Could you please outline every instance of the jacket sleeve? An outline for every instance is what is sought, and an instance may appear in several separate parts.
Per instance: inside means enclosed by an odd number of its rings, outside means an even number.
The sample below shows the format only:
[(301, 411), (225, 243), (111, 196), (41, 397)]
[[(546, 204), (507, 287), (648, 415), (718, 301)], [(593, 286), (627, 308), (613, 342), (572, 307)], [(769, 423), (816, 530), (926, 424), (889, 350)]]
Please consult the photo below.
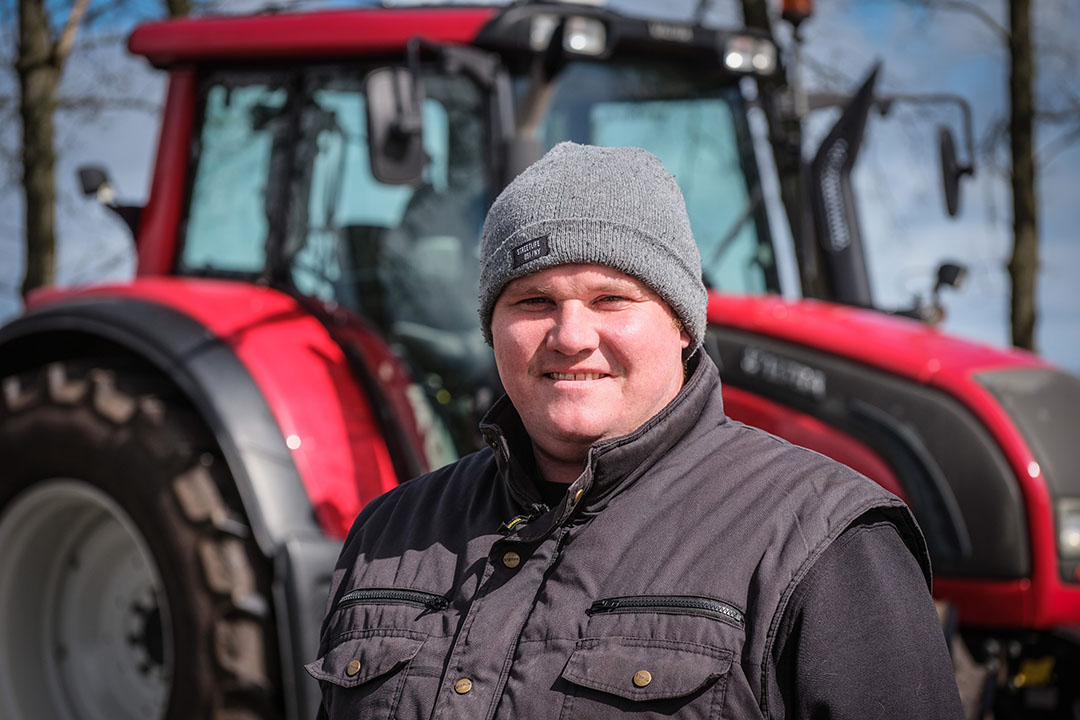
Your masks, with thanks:
[(792, 719), (837, 720), (935, 718), (963, 718), (962, 709), (946, 642), (921, 569), (891, 523), (871, 517), (848, 528), (823, 554), (800, 582), (787, 606), (773, 653), (777, 673), (769, 694), (783, 704), (770, 703), (777, 715)]

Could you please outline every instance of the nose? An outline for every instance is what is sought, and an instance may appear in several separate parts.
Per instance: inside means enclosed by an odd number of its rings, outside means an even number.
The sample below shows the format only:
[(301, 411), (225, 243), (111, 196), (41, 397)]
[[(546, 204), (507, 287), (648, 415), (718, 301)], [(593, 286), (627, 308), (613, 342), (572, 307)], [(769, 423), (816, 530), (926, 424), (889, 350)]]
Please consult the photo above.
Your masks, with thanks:
[(599, 335), (595, 317), (583, 304), (576, 302), (561, 303), (554, 317), (554, 324), (547, 334), (546, 341), (547, 348), (565, 355), (571, 356), (598, 349)]

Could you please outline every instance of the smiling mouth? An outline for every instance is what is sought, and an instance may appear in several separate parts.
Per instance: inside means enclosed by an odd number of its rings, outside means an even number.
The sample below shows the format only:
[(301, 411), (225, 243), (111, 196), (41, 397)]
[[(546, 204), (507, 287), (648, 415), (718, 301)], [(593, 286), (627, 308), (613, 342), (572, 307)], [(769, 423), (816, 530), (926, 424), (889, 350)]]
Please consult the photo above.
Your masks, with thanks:
[(583, 373), (553, 372), (545, 374), (553, 380), (575, 381), (596, 380), (609, 376), (605, 373), (597, 373), (593, 372)]

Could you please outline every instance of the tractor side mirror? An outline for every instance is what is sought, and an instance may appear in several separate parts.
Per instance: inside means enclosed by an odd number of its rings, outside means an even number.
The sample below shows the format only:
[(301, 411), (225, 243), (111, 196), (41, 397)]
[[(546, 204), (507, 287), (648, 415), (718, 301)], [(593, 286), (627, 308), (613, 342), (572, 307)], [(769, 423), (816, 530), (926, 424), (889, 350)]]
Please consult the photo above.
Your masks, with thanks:
[(107, 174), (104, 169), (98, 166), (83, 166), (78, 168), (77, 174), (81, 189), (85, 196), (97, 196), (98, 200), (104, 204), (109, 204), (114, 200), (115, 194)]
[(106, 171), (99, 166), (91, 165), (77, 168), (77, 176), (82, 191), (86, 197), (94, 197), (96, 201), (120, 217), (130, 230), (133, 238), (137, 238), (139, 224), (143, 207), (139, 205), (117, 204), (116, 199), (116, 192)]
[(955, 142), (951, 129), (942, 125), (939, 129), (939, 145), (943, 185), (946, 208), (949, 215), (955, 217), (959, 211), (960, 195), (959, 181), (962, 176), (973, 174), (973, 169), (971, 165), (961, 166), (957, 158)]
[(410, 69), (402, 67), (385, 67), (373, 71), (365, 78), (364, 85), (366, 97), (368, 145), (372, 175), (380, 182), (393, 185), (419, 185), (428, 159), (424, 151), (422, 141), (422, 116), (423, 96), (418, 76)]
[(945, 309), (941, 301), (941, 290), (946, 287), (959, 290), (963, 285), (968, 273), (967, 267), (961, 264), (949, 261), (944, 261), (938, 267), (936, 273), (936, 279), (931, 292), (931, 297), (929, 303), (917, 294), (911, 307), (894, 311), (896, 314), (913, 318), (930, 325), (936, 326), (941, 324), (946, 317)]
[(967, 267), (961, 264), (950, 262), (942, 262), (937, 269), (937, 276), (933, 291), (936, 294), (942, 287), (950, 287), (956, 289), (960, 289), (967, 277)]

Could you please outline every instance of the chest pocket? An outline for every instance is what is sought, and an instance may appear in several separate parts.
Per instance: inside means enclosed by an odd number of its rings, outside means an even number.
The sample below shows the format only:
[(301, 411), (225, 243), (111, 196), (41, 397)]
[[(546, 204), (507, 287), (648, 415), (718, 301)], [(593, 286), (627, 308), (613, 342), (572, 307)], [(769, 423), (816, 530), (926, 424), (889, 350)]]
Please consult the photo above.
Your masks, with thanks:
[[(618, 598), (600, 601), (591, 608), (587, 636), (578, 641), (561, 674), (568, 687), (560, 719), (584, 718), (599, 720), (631, 714), (636, 718), (678, 718), (682, 720), (718, 720), (721, 716), (734, 653), (723, 640), (724, 634), (711, 632), (709, 626), (718, 621), (713, 608), (688, 608), (665, 599), (647, 598)], [(730, 617), (719, 620), (726, 632), (735, 629)]]
[(372, 718), (390, 718), (395, 711), (407, 674), (407, 667), (419, 651), (424, 641), (423, 634), (397, 630), (393, 636), (377, 630), (351, 632), (339, 639), (324, 656), (304, 667), (308, 673), (322, 684), (324, 705), (330, 715)]
[(389, 588), (367, 588), (350, 591), (339, 600), (334, 617), (340, 625), (325, 645), (325, 655), (304, 667), (321, 684), (325, 709), (332, 716), (380, 719), (393, 717), (400, 703), (407, 680), (416, 672), (426, 677), (432, 673), (413, 668), (419, 653), (429, 639), (428, 633), (407, 627), (419, 618), (444, 610), (448, 604), (444, 597), (423, 591)]

